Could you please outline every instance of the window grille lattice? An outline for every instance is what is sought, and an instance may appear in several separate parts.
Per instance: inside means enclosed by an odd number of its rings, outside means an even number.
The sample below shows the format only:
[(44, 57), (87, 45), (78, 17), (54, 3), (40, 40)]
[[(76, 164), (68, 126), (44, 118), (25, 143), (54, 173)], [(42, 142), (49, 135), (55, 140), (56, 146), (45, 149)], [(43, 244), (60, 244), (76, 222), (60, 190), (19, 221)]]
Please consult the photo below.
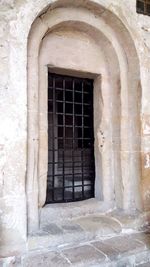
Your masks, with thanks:
[(150, 15), (150, 0), (137, 0), (137, 13), (143, 14), (146, 15)]
[(94, 141), (93, 118), (93, 80), (79, 78), (75, 77), (59, 75), (49, 73), (48, 76), (48, 166), (47, 189), (47, 196), (46, 203), (66, 202), (82, 200), (94, 197), (95, 164), (94, 159)]

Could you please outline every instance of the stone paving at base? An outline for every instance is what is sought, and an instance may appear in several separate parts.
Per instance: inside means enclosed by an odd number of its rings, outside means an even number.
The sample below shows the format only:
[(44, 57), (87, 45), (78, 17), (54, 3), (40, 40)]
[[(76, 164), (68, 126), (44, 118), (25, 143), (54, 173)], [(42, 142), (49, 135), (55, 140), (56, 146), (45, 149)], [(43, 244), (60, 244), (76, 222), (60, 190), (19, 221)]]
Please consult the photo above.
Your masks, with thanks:
[(150, 231), (148, 227), (140, 231), (136, 229), (131, 229), (131, 220), (133, 219), (128, 216), (126, 219), (124, 216), (122, 221), (113, 216), (95, 214), (95, 215), (86, 216), (78, 218), (74, 218), (71, 220), (64, 220), (51, 223), (46, 225), (42, 225), (40, 230), (38, 233), (34, 233), (29, 239), (28, 246), (28, 252), (20, 256), (0, 260), (0, 267), (66, 267), (70, 266), (75, 267), (129, 267), (135, 266), (144, 267), (150, 267)]
[(28, 256), (24, 255), (20, 266), (27, 267), (66, 267), (70, 266), (75, 267), (111, 267), (129, 267), (134, 266), (145, 267), (150, 266), (150, 253), (149, 249), (150, 245), (150, 233), (140, 233), (136, 234), (129, 234), (116, 236), (111, 238), (107, 238), (103, 240), (95, 240), (88, 242), (72, 247), (66, 247), (68, 248), (61, 247), (54, 251), (42, 251), (38, 253), (32, 252)]

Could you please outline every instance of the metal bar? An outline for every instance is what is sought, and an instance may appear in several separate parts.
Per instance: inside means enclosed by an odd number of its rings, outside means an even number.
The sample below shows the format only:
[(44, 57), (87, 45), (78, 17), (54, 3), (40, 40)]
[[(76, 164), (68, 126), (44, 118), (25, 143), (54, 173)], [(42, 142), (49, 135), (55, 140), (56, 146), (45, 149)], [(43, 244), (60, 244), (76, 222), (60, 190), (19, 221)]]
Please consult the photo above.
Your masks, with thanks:
[(83, 141), (84, 137), (84, 103), (83, 105), (84, 101), (84, 81), (82, 81), (82, 144), (81, 157), (81, 161), (82, 175), (82, 196), (84, 199), (84, 180), (83, 165), (83, 155), (84, 143), (84, 139)]
[[(65, 186), (66, 189), (70, 189), (68, 188), (72, 189), (72, 186)], [(82, 185), (76, 185), (75, 188), (80, 187), (82, 187)], [(90, 184), (87, 184), (85, 185), (91, 187), (92, 186), (91, 182)], [(59, 187), (59, 189), (63, 189), (65, 187)], [(53, 187), (50, 187), (50, 189), (53, 189)]]
[[(56, 111), (55, 102), (55, 79), (53, 76), (53, 120), (52, 118), (53, 123), (52, 134), (53, 140), (55, 140), (55, 129), (54, 125), (55, 121), (55, 115)], [(52, 142), (53, 152), (53, 164), (52, 171), (53, 175), (52, 184), (53, 189), (52, 192), (52, 199), (54, 202), (54, 195), (55, 179), (55, 164), (54, 166), (55, 158), (55, 142), (56, 141)]]
[[(65, 115), (71, 116), (75, 115), (72, 113), (66, 113)], [(56, 112), (56, 114), (60, 115), (64, 115), (63, 114), (62, 112)], [(84, 117), (90, 118), (90, 115), (86, 115), (85, 113)], [(76, 114), (76, 116), (81, 117), (83, 116), (80, 114)], [(50, 113), (51, 113), (51, 112), (50, 111)]]
[[(81, 161), (74, 161), (75, 164), (80, 163), (81, 165)], [(88, 165), (84, 165), (84, 168), (88, 168), (90, 166)], [(48, 165), (52, 165), (53, 163), (54, 162), (48, 162)], [(73, 161), (69, 162), (67, 160), (67, 164), (71, 164), (72, 162)], [(55, 162), (54, 164), (58, 164), (60, 162)], [(70, 166), (67, 167), (66, 165), (66, 168), (70, 168)], [(74, 167), (79, 167), (77, 166), (76, 166)]]
[[(88, 126), (84, 126), (84, 129), (92, 129), (92, 127)], [(70, 128), (72, 128), (72, 125), (65, 125), (65, 127)], [(63, 127), (63, 123), (62, 125), (54, 125), (55, 127)], [(75, 128), (82, 128), (82, 126), (76, 126), (75, 124)], [(54, 124), (47, 124), (50, 126), (54, 126), (52, 125)]]
[(64, 147), (63, 154), (63, 194), (62, 198), (63, 196), (63, 202), (64, 200), (64, 191), (65, 187), (64, 189), (65, 185), (65, 171), (64, 167), (65, 161), (65, 79), (63, 79), (63, 114), (64, 112), (63, 117), (63, 149)]
[[(74, 104), (82, 106), (80, 105), (89, 106), (91, 105), (87, 103), (86, 103), (74, 102)], [(65, 101), (60, 100), (56, 100), (56, 103), (62, 103)], [(73, 104), (73, 102), (67, 101), (64, 102), (67, 104)], [(51, 100), (48, 101), (51, 102)], [(82, 95), (81, 96), (82, 98)]]
[[(62, 174), (57, 174), (54, 176), (61, 177), (62, 177)], [(92, 170), (87, 172), (90, 174), (93, 174), (94, 172)], [(68, 174), (65, 174), (65, 176), (71, 176), (72, 174), (72, 172)], [(81, 172), (77, 172), (79, 173), (74, 173), (77, 175), (81, 175)], [(48, 177), (52, 177), (54, 175), (48, 175)]]
[(72, 147), (73, 147), (72, 152), (72, 183), (73, 189), (72, 187), (73, 200), (75, 199), (74, 184), (75, 179), (74, 174), (74, 156), (75, 142), (74, 137), (75, 139), (75, 107), (74, 103), (75, 97), (75, 82), (73, 78), (72, 82), (73, 98), (73, 132)]

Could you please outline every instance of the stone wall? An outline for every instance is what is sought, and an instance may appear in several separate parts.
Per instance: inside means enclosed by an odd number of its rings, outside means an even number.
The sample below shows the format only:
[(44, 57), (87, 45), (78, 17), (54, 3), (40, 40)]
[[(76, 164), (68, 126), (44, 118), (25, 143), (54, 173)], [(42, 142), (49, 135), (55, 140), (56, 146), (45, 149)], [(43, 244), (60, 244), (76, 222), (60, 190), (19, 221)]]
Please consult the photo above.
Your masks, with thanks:
[[(135, 144), (141, 144), (140, 154), (138, 154), (136, 148), (129, 148), (129, 143), (126, 144), (123, 157), (127, 157), (127, 153), (131, 149), (133, 153), (129, 159), (128, 163), (131, 170), (129, 178), (129, 184), (133, 181), (131, 187), (127, 190), (126, 195), (130, 192), (130, 197), (134, 188), (134, 181), (138, 181), (143, 205), (143, 210), (149, 211), (150, 207), (150, 184), (149, 180), (150, 176), (150, 107), (149, 103), (150, 99), (149, 87), (150, 81), (150, 22), (149, 17), (137, 14), (136, 11), (136, 1), (116, 0), (73, 1), (29, 0), (2, 0), (0, 3), (0, 23), (1, 27), (0, 32), (0, 68), (1, 72), (0, 87), (0, 152), (0, 211), (1, 219), (0, 238), (2, 255), (13, 254), (25, 246), (27, 238), (27, 214), (33, 211), (28, 209), (28, 196), (37, 190), (38, 195), (38, 189), (35, 172), (28, 168), (31, 162), (27, 156), (29, 151), (30, 141), (37, 142), (37, 137), (29, 139), (28, 135), (31, 130), (28, 126), (27, 122), (30, 115), (29, 104), (31, 100), (28, 93), (27, 74), (27, 57), (28, 37), (32, 24), (39, 15), (44, 16), (49, 8), (49, 12), (58, 5), (64, 7), (74, 5), (76, 9), (82, 7), (94, 11), (95, 18), (105, 14), (106, 10), (112, 12), (122, 23), (129, 34), (137, 52), (137, 60), (135, 54), (130, 53), (128, 46), (131, 47), (127, 40), (125, 49), (127, 57), (127, 66), (129, 60), (135, 64), (128, 70), (139, 68), (139, 87), (138, 94), (137, 109), (140, 111), (138, 123), (133, 123), (129, 115), (129, 128), (127, 132), (128, 138), (134, 140), (134, 133), (138, 132), (138, 135), (135, 134)], [(135, 89), (134, 82), (134, 76), (131, 71), (128, 87), (133, 93), (128, 95), (124, 94), (124, 97), (129, 97), (126, 103), (130, 103), (129, 108), (132, 116), (133, 111), (130, 96), (133, 95)], [(29, 170), (35, 190), (30, 190), (30, 186), (27, 181), (27, 175)], [(118, 27), (116, 22), (114, 30), (118, 28), (118, 35), (122, 36), (121, 29), (118, 22)], [(132, 163), (138, 162), (137, 166), (137, 170), (132, 172)], [(133, 195), (139, 194), (136, 184)], [(110, 22), (107, 17), (104, 23), (113, 23), (110, 16)], [(30, 160), (34, 160), (35, 154), (30, 153)], [(32, 45), (36, 47), (36, 38)], [(138, 66), (134, 63), (139, 59)], [(138, 128), (132, 129), (134, 124)], [(35, 195), (35, 202), (37, 202), (37, 195)], [(33, 93), (32, 98), (37, 97)], [(34, 120), (30, 125), (34, 125)], [(111, 47), (115, 46), (114, 42)], [(136, 152), (137, 157), (134, 156)], [(136, 177), (140, 174), (140, 177)], [(26, 189), (29, 189), (28, 193)]]

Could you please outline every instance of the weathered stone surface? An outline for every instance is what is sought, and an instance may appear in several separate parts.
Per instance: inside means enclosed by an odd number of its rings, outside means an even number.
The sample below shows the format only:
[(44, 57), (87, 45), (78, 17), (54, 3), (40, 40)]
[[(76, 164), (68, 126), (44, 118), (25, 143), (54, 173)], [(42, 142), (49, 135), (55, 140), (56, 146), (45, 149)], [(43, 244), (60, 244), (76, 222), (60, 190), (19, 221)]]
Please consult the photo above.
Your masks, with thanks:
[(142, 243), (149, 249), (150, 247), (150, 234), (145, 232), (141, 232), (143, 233), (132, 234), (132, 238), (136, 240), (141, 242)]
[(60, 221), (42, 226), (40, 230), (35, 233), (31, 234), (28, 240), (28, 245), (29, 249), (37, 249), (40, 247), (44, 248), (49, 247), (53, 248), (59, 246), (63, 246), (67, 244), (71, 244), (83, 242), (93, 238), (95, 234), (94, 231), (90, 233), (85, 232), (79, 225), (73, 223), (68, 220), (64, 222)]
[(22, 260), (22, 266), (25, 267), (55, 267), (53, 266), (63, 267), (63, 266), (65, 267), (70, 266), (70, 265), (67, 260), (58, 253), (56, 252), (50, 252), (44, 253), (43, 251), (43, 253), (35, 255), (28, 256), (28, 257)]
[(137, 253), (135, 261), (135, 265), (137, 265), (147, 262), (149, 263), (150, 261), (150, 252), (149, 254), (150, 250), (149, 249), (147, 250), (140, 251), (142, 252), (138, 254)]
[(63, 231), (62, 231), (60, 227), (59, 228), (56, 224), (52, 223), (54, 224), (50, 223), (49, 225), (43, 227), (43, 230), (48, 233), (52, 235), (57, 235), (62, 234)]
[(132, 234), (131, 237), (125, 236), (121, 237), (123, 236), (112, 237), (111, 239), (108, 239), (104, 241), (103, 240), (104, 244), (105, 244), (112, 247), (114, 249), (118, 251), (118, 253), (123, 254), (121, 253), (126, 253), (130, 254), (130, 252), (132, 253), (134, 252), (132, 251), (137, 252), (145, 248), (145, 245), (138, 241), (132, 238)]
[(150, 262), (150, 250), (142, 247), (144, 246), (138, 247), (135, 238), (135, 234), (131, 234), (130, 237), (127, 235), (120, 236), (113, 238), (109, 238), (103, 241), (99, 240), (78, 243), (70, 244), (69, 248), (65, 247), (67, 244), (60, 246), (53, 251), (48, 248), (45, 252), (44, 246), (41, 251), (37, 250), (31, 253), (31, 252), (24, 254), (21, 258), (17, 257), (13, 257), (0, 260), (1, 267), (13, 267), (28, 267), (32, 266), (34, 267), (38, 266), (42, 267), (49, 266), (70, 266), (77, 267), (81, 266), (83, 267), (87, 266), (100, 267), (129, 267), (142, 266), (143, 263), (148, 262), (145, 266), (149, 266)]
[(103, 213), (108, 209), (112, 209), (114, 205), (113, 203), (105, 203), (102, 201), (98, 201), (97, 199), (93, 198), (90, 199), (76, 202), (61, 203), (61, 205), (57, 203), (52, 205), (47, 205), (42, 208), (40, 214), (40, 222), (41, 226), (49, 224), (49, 222), (53, 223), (53, 222), (57, 223), (65, 220), (64, 219), (64, 218), (68, 220), (69, 219), (74, 219), (76, 218), (85, 216), (96, 213)]
[[(142, 263), (146, 262), (150, 262), (150, 250), (146, 248), (144, 241), (137, 241), (135, 237), (142, 234), (132, 234), (130, 235), (126, 235), (118, 236), (111, 238), (109, 238), (102, 240), (89, 241), (71, 244), (65, 244), (59, 247), (58, 251), (56, 253), (58, 258), (62, 257), (67, 260), (67, 264), (70, 264), (75, 267), (80, 266), (109, 267), (133, 267), (138, 266)], [(37, 258), (36, 265), (39, 261), (41, 267), (44, 267), (48, 260), (54, 252), (44, 252), (42, 253), (37, 253)], [(31, 258), (30, 262), (34, 262), (35, 253), (32, 255), (26, 255), (23, 262), (29, 265), (29, 259)], [(43, 261), (43, 256), (45, 257)], [(61, 266), (66, 266), (65, 264)]]
[(69, 232), (71, 232), (75, 234), (76, 232), (80, 232), (84, 230), (80, 227), (80, 226), (76, 224), (66, 223), (65, 225), (61, 225), (61, 227), (64, 231)]
[(21, 257), (14, 257), (16, 256), (12, 257), (4, 258), (2, 259), (1, 257), (0, 262), (0, 267), (21, 267), (22, 266), (21, 261)]
[(149, 267), (150, 265), (150, 261), (149, 263), (144, 263), (136, 266), (141, 267)]
[(108, 245), (110, 244), (105, 244), (105, 243), (101, 241), (96, 241), (98, 242), (92, 242), (91, 244), (97, 249), (104, 253), (109, 259), (113, 260), (118, 257), (118, 250), (114, 249), (113, 246)]
[[(121, 260), (117, 263), (114, 265), (117, 267), (133, 267), (134, 265), (133, 260), (132, 262), (132, 258), (131, 260), (129, 259), (125, 259)], [(110, 264), (110, 266), (111, 266), (111, 265)]]
[(105, 256), (100, 252), (99, 252), (91, 246), (89, 245), (83, 245), (85, 246), (81, 246), (73, 248), (72, 248), (62, 251), (64, 255), (68, 258), (71, 263), (76, 266), (95, 266), (96, 263), (96, 266), (99, 262), (100, 263), (105, 260)]
[[(79, 218), (64, 220), (58, 216), (58, 222), (55, 218), (55, 223), (49, 223), (42, 225), (41, 223), (41, 229), (31, 235), (28, 240), (28, 245), (29, 249), (37, 249), (40, 247), (49, 247), (53, 248), (59, 246), (74, 244), (78, 245), (79, 244), (85, 242), (93, 241), (96, 237), (101, 239), (103, 237), (108, 238), (111, 236), (117, 235), (125, 232), (127, 238), (131, 238), (128, 232), (131, 233), (131, 225), (128, 224), (128, 215), (127, 215), (127, 220), (125, 220), (125, 214), (124, 217), (124, 221), (123, 228), (122, 228), (119, 220), (114, 219), (114, 214), (111, 218), (111, 213), (107, 216), (97, 214), (99, 213), (88, 216), (83, 216)], [(146, 239), (149, 243), (149, 233), (147, 232), (147, 228), (145, 228), (146, 232), (142, 233), (138, 233), (134, 234), (132, 232), (132, 239), (137, 243), (139, 239), (140, 244), (144, 244), (146, 249)], [(115, 249), (108, 246), (103, 242), (104, 248), (112, 250)], [(133, 229), (136, 224), (133, 219)], [(127, 226), (125, 223), (127, 221)], [(90, 201), (87, 202), (90, 203)], [(71, 203), (70, 206), (71, 208)], [(85, 208), (85, 203), (84, 206)], [(111, 250), (110, 253), (111, 255)]]
[(140, 213), (137, 211), (136, 211), (131, 214), (124, 211), (120, 209), (116, 209), (118, 210), (115, 210), (109, 213), (110, 216), (115, 219), (119, 222), (123, 229), (129, 228), (130, 229), (134, 229), (132, 228), (138, 229), (140, 227), (144, 220), (142, 222), (142, 218), (140, 218)]
[(103, 236), (107, 235), (121, 232), (122, 229), (121, 228), (120, 224), (114, 220), (110, 217), (104, 216), (93, 215), (91, 216), (84, 217), (77, 219), (79, 220), (75, 220), (76, 223), (80, 225), (83, 229), (90, 232), (91, 230), (95, 232), (96, 235)]

